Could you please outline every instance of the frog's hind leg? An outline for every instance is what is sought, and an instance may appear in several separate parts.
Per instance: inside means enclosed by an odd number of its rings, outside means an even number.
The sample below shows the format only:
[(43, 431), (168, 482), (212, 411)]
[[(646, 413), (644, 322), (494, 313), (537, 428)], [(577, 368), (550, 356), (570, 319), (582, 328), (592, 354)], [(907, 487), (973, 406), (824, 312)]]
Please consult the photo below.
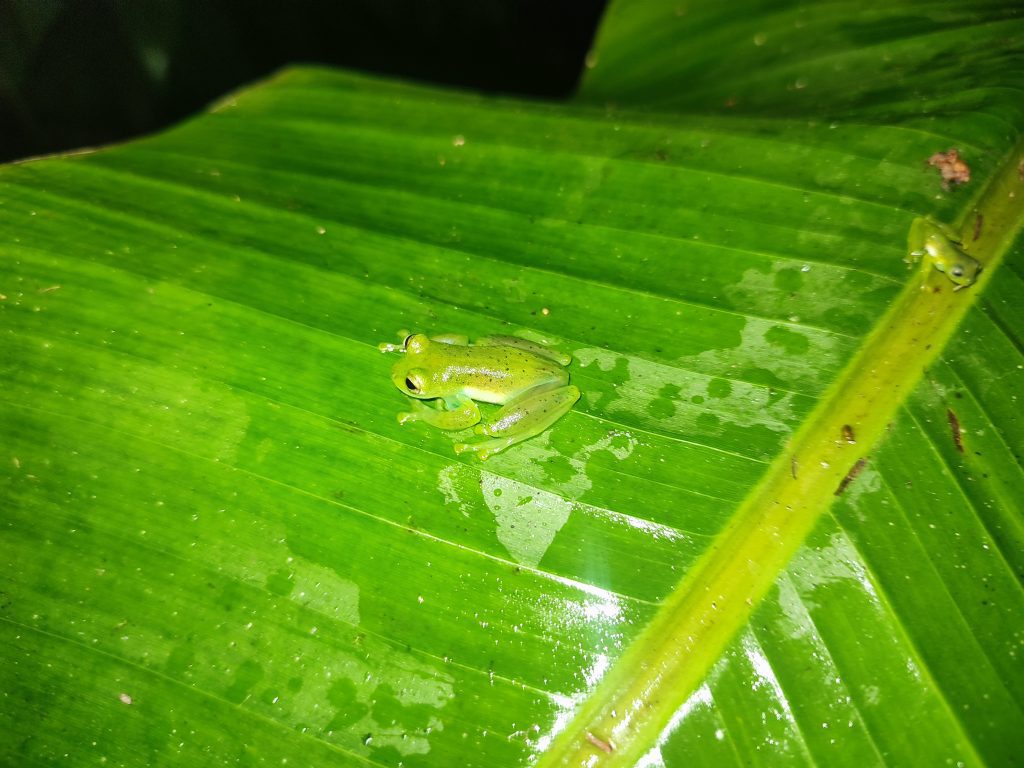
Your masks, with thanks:
[(479, 409), (473, 400), (463, 397), (459, 397), (448, 401), (439, 401), (438, 407), (431, 407), (418, 400), (412, 400), (412, 412), (398, 413), (398, 420), (401, 425), (411, 421), (423, 421), (437, 428), (450, 431), (468, 428), (478, 423), (481, 417)]
[(474, 452), (483, 460), (517, 443), (541, 433), (569, 411), (581, 396), (578, 387), (570, 385), (543, 389), (513, 400), (500, 409), (491, 422), (476, 426), (476, 433), (490, 438), (471, 443), (459, 443), (454, 446), (455, 453)]
[(553, 361), (563, 366), (567, 366), (572, 361), (572, 356), (546, 346), (542, 344), (511, 336), (488, 336), (480, 338), (475, 342), (475, 346), (508, 346), (524, 350)]

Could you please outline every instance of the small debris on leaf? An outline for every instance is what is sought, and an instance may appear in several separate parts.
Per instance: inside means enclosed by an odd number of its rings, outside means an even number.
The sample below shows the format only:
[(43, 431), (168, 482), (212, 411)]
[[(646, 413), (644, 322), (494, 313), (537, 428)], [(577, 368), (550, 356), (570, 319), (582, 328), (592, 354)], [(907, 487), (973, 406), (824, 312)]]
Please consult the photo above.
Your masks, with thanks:
[(592, 732), (587, 732), (586, 737), (587, 741), (594, 746), (607, 754), (611, 754), (613, 750), (613, 746), (607, 741), (596, 736)]
[(856, 442), (854, 431), (851, 425), (845, 423), (842, 428), (842, 436), (845, 441), (849, 444), (855, 444)]
[(952, 148), (945, 152), (934, 153), (928, 160), (928, 164), (938, 169), (941, 175), (943, 189), (947, 190), (953, 185), (966, 183), (970, 181), (970, 168), (961, 158), (956, 148)]
[(961, 453), (965, 453), (962, 437), (962, 433), (960, 424), (958, 418), (952, 409), (947, 409), (947, 416), (951, 429), (954, 443), (957, 449)]
[(858, 460), (843, 479), (834, 493), (835, 497), (841, 495), (855, 478), (860, 474), (866, 464), (868, 459), (865, 457)]

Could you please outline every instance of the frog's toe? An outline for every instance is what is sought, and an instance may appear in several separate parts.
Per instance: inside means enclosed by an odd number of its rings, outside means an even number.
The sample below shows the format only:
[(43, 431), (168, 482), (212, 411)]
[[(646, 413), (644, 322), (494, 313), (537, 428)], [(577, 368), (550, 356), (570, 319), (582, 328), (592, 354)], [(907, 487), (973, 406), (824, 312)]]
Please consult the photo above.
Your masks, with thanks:
[(404, 424), (410, 421), (413, 421), (417, 419), (417, 414), (410, 412), (401, 412), (397, 414), (397, 420), (400, 425)]
[(470, 452), (474, 452), (481, 461), (486, 461), (489, 456), (496, 452), (493, 445), (494, 441), (490, 439), (471, 443), (458, 443), (453, 446), (456, 454), (460, 454)]

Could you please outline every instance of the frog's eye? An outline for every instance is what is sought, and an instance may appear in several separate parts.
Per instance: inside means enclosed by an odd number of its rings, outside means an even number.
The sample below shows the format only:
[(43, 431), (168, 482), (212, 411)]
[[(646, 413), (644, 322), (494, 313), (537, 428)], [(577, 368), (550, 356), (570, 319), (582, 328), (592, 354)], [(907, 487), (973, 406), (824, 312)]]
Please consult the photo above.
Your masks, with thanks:
[(408, 353), (413, 354), (417, 354), (423, 351), (426, 347), (429, 340), (424, 334), (411, 334), (406, 336), (403, 342), (404, 350)]
[(950, 274), (955, 277), (962, 277), (964, 274), (964, 269), (961, 265), (956, 265), (951, 268)]
[(404, 385), (407, 391), (413, 394), (421, 394), (423, 390), (425, 378), (420, 370), (413, 370), (408, 372), (404, 381)]

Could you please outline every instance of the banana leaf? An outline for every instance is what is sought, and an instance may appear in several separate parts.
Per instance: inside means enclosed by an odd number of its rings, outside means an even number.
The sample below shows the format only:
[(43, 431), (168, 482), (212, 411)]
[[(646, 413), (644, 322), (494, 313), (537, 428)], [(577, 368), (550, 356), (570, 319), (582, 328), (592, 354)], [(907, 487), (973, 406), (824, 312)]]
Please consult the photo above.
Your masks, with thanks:
[[(695, 4), (613, 3), (602, 26), (577, 99), (563, 105), (477, 95), (312, 67), (295, 67), (230, 96), (186, 124), (126, 145), (0, 167), (0, 553), (0, 762), (20, 765), (367, 765), (376, 766), (1009, 765), (1019, 758), (1024, 722), (1024, 549), (1021, 392), (1024, 387), (1024, 190), (1021, 143), (1024, 24), (1012, 4)], [(389, 380), (395, 358), (377, 349), (407, 333), (524, 336), (573, 355), (568, 372), (582, 399), (546, 431), (485, 461), (452, 450), (462, 436), (395, 419), (409, 401)], [(909, 265), (907, 236), (918, 216), (949, 225), (951, 247), (982, 268), (973, 284), (959, 286), (926, 257)]]

